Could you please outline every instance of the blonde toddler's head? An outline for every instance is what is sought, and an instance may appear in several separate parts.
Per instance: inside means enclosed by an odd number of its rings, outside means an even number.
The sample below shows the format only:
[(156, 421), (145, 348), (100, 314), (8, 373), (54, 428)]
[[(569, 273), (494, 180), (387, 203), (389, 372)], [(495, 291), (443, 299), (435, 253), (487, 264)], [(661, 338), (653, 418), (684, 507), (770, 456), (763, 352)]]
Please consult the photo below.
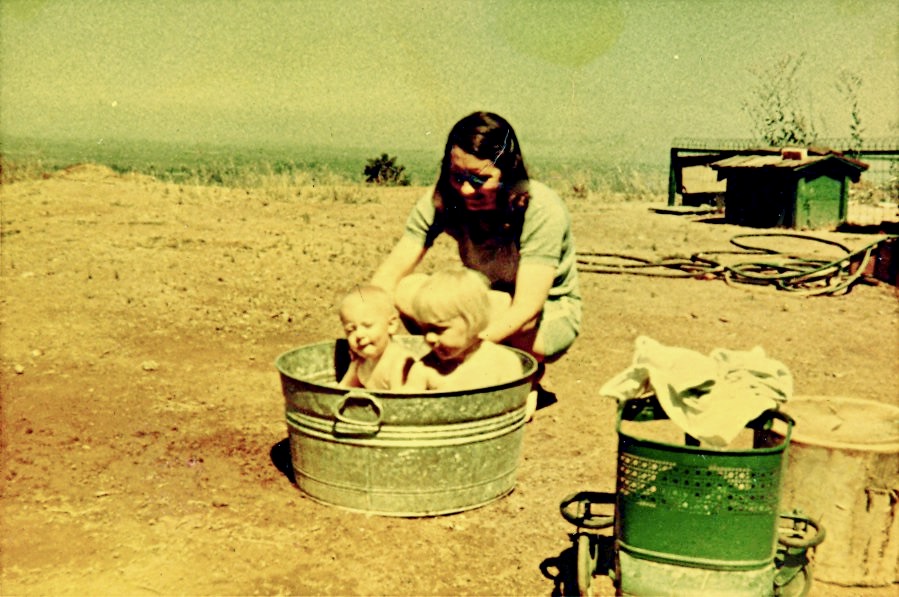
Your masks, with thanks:
[(460, 316), (466, 323), (472, 336), (476, 336), (487, 327), (490, 312), (489, 283), (484, 275), (474, 270), (463, 268), (442, 271), (432, 274), (415, 295), (412, 305), (415, 317), (421, 323), (433, 323), (444, 322)]

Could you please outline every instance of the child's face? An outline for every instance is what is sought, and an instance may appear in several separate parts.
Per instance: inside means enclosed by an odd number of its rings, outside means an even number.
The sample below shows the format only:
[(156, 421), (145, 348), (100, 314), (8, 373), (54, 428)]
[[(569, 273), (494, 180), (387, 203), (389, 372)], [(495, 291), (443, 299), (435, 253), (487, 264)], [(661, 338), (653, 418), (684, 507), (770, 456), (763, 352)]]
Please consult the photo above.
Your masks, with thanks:
[(466, 321), (459, 315), (446, 321), (422, 324), (425, 342), (429, 345), (436, 356), (442, 361), (463, 360), (471, 348), (477, 344), (477, 334), (473, 334)]
[(383, 354), (389, 343), (391, 335), (396, 332), (398, 325), (398, 319), (394, 313), (385, 312), (384, 306), (367, 303), (361, 300), (355, 300), (344, 305), (340, 312), (340, 316), (349, 345), (350, 350), (359, 357), (365, 359), (377, 359)]

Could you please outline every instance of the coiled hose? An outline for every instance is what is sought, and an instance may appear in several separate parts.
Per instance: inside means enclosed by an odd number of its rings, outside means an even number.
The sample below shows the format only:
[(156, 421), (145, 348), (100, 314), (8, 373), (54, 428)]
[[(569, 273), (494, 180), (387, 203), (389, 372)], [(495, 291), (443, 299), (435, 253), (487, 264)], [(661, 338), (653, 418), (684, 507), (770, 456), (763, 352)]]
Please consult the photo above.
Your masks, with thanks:
[[(586, 273), (631, 274), (648, 276), (708, 279), (722, 278), (727, 283), (774, 285), (777, 289), (808, 295), (834, 295), (846, 292), (863, 277), (874, 251), (879, 244), (893, 237), (882, 237), (855, 251), (838, 242), (802, 234), (790, 233), (750, 233), (733, 236), (729, 242), (742, 250), (699, 252), (687, 257), (675, 256), (653, 261), (633, 256), (611, 253), (579, 252), (577, 256), (578, 270)], [(743, 239), (754, 238), (794, 238), (827, 244), (841, 250), (844, 254), (835, 260), (813, 259), (785, 255), (773, 249), (750, 245)], [(711, 258), (718, 255), (779, 256), (777, 261), (750, 260), (727, 265)]]

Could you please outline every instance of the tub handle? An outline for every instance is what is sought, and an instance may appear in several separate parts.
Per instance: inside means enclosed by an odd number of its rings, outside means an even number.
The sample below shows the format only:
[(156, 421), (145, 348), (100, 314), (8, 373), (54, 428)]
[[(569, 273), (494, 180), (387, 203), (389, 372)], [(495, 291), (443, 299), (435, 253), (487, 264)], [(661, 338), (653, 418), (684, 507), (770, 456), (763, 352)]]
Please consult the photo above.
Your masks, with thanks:
[[(381, 421), (383, 409), (379, 401), (372, 395), (362, 391), (355, 390), (347, 393), (336, 407), (334, 413), (336, 420), (334, 426), (334, 432), (339, 435), (352, 436), (364, 436), (377, 434), (381, 427)], [(375, 420), (358, 420), (347, 415), (344, 411), (349, 405), (368, 407), (375, 413)]]

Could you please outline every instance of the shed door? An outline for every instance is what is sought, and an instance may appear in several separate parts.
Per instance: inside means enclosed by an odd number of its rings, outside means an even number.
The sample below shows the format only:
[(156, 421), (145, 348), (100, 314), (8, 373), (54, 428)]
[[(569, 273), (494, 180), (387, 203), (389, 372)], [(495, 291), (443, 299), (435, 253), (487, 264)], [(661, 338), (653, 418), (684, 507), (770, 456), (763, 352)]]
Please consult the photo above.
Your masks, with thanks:
[(837, 226), (843, 222), (845, 211), (842, 206), (842, 182), (827, 176), (819, 176), (814, 178), (800, 179), (797, 186), (796, 209), (796, 227), (813, 229)]

